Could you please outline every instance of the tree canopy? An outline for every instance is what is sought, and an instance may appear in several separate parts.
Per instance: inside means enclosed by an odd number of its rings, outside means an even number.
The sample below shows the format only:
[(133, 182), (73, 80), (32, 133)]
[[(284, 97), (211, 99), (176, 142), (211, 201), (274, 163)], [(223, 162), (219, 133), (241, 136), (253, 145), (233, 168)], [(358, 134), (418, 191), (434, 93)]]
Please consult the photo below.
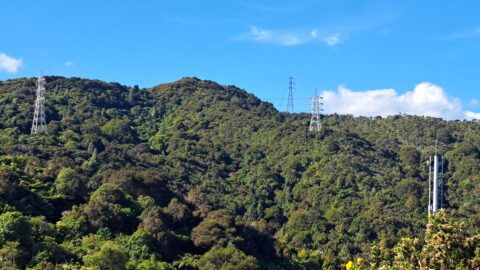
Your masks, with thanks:
[[(79, 78), (47, 77), (46, 106), (49, 134), (30, 136), (35, 92), (35, 78), (0, 81), (0, 268), (5, 269), (81, 269), (238, 269), (335, 269), (347, 267), (395, 267), (399, 269), (448, 269), (456, 263), (469, 270), (479, 266), (478, 238), (480, 222), (480, 124), (467, 121), (447, 121), (437, 118), (401, 115), (384, 118), (353, 117), (348, 115), (322, 115), (323, 129), (317, 133), (308, 132), (308, 115), (281, 113), (270, 104), (241, 89), (195, 78), (187, 78), (145, 89)], [(446, 159), (445, 213), (427, 222), (428, 182), (427, 158), (433, 153), (436, 139), (440, 142), (437, 149)]]

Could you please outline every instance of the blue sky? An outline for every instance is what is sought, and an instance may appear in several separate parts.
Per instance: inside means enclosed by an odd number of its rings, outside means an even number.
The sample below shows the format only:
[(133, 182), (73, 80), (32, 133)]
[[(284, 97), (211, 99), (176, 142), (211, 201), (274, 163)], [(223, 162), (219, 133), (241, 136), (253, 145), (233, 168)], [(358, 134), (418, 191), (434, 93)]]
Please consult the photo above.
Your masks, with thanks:
[(362, 115), (389, 115), (397, 112), (453, 118), (479, 118), (480, 87), (478, 67), (480, 51), (480, 1), (458, 1), (368, 0), (364, 1), (304, 0), (143, 1), (83, 0), (60, 1), (60, 0), (0, 1), (0, 79), (36, 76), (42, 68), (47, 75), (57, 75), (93, 78), (147, 87), (189, 76), (217, 81), (223, 84), (233, 84), (275, 104), (279, 110), (285, 110), (286, 86), (288, 75), (296, 78), (295, 111), (308, 111), (308, 99), (317, 87), (325, 98), (326, 111)]

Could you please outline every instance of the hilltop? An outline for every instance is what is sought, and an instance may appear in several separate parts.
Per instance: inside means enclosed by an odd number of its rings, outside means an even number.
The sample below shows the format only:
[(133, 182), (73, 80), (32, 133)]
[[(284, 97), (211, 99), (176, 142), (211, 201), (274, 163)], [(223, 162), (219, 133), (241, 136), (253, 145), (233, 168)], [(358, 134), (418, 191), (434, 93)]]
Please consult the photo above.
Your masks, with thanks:
[(358, 256), (367, 257), (374, 243), (392, 248), (403, 236), (422, 238), (427, 221), (428, 171), (425, 161), (435, 151), (432, 147), (438, 139), (438, 150), (447, 158), (445, 203), (449, 215), (466, 224), (466, 231), (474, 235), (480, 226), (480, 127), (478, 123), (414, 116), (399, 116), (370, 118), (339, 115), (324, 115), (322, 132), (308, 133), (309, 115), (280, 113), (270, 104), (241, 89), (195, 78), (187, 78), (145, 89), (113, 83), (77, 78), (47, 77), (46, 107), (49, 135), (29, 136), (35, 93), (35, 78), (0, 81), (0, 258), (20, 268), (60, 264), (95, 267), (108, 256), (129, 269), (212, 269), (212, 262), (227, 261), (237, 269), (316, 269), (322, 265), (326, 269), (336, 269), (341, 264)]

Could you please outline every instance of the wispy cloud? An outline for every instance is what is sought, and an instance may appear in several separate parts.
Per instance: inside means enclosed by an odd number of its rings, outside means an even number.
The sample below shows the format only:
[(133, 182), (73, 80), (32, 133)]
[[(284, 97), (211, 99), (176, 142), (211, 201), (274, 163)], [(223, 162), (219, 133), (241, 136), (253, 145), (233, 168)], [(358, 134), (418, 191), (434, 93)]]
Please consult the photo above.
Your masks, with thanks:
[(72, 61), (66, 61), (64, 64), (65, 67), (71, 67), (75, 66), (75, 63)]
[(340, 34), (336, 33), (335, 34), (327, 35), (317, 29), (313, 29), (309, 31), (281, 31), (269, 30), (261, 28), (256, 26), (252, 26), (249, 31), (240, 35), (236, 37), (237, 40), (257, 42), (263, 43), (267, 43), (284, 46), (295, 46), (302, 45), (307, 43), (316, 42), (319, 40), (325, 43), (327, 46), (332, 47), (338, 44), (340, 40)]
[[(297, 46), (312, 43), (324, 44), (329, 47), (335, 47), (351, 39), (355, 36), (375, 29), (385, 34), (391, 31), (387, 25), (399, 17), (399, 11), (390, 7), (387, 8), (383, 7), (359, 16), (351, 16), (337, 17), (330, 21), (320, 21), (313, 25), (293, 28), (280, 28), (266, 29), (254, 24), (248, 31), (238, 35), (233, 39), (237, 40), (272, 44), (284, 46)], [(254, 0), (237, 0), (238, 3), (256, 9), (263, 9), (265, 5), (267, 10), (273, 11), (280, 5), (277, 0), (252, 1)]]
[(417, 115), (439, 117), (446, 119), (480, 119), (480, 113), (473, 112), (464, 110), (460, 99), (448, 96), (442, 87), (428, 82), (424, 82), (415, 86), (414, 89), (403, 94), (399, 94), (395, 89), (382, 89), (362, 91), (353, 91), (341, 85), (336, 91), (324, 91), (322, 94), (324, 98), (325, 112), (332, 113), (351, 114), (357, 116), (386, 116), (395, 115), (402, 113), (413, 115)]
[(337, 45), (340, 41), (340, 34), (333, 34), (335, 35), (328, 36), (324, 38), (324, 41), (328, 46), (332, 47)]
[(22, 66), (23, 62), (22, 59), (12, 57), (4, 53), (0, 53), (0, 71), (2, 71), (2, 70), (10, 73), (14, 73), (18, 71)]
[(439, 38), (441, 40), (452, 40), (465, 39), (469, 38), (480, 37), (480, 26), (477, 26), (477, 27), (462, 31), (444, 36)]
[(322, 33), (317, 29), (313, 29), (310, 34), (310, 35), (313, 41), (314, 40), (321, 39), (327, 46), (332, 47), (336, 46), (340, 41), (340, 36), (342, 36), (338, 33), (336, 33), (328, 35), (324, 33)]
[(250, 41), (275, 44), (285, 46), (294, 46), (303, 44), (307, 41), (297, 34), (291, 33), (284, 33), (276, 31), (268, 30), (264, 29), (254, 26), (252, 26), (249, 31), (237, 37), (238, 40)]

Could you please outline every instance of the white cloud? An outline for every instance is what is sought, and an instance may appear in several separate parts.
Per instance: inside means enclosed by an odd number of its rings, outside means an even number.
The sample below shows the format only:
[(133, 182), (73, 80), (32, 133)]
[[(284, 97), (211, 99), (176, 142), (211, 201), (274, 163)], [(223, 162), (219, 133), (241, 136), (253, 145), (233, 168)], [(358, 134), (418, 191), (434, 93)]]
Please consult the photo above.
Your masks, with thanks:
[(3, 53), (0, 53), (0, 71), (2, 71), (2, 70), (10, 73), (14, 73), (18, 71), (22, 66), (22, 59), (16, 58), (14, 58)]
[(252, 26), (249, 31), (240, 35), (236, 37), (237, 40), (248, 41), (273, 44), (284, 46), (296, 46), (305, 44), (315, 42), (319, 40), (325, 43), (327, 46), (332, 47), (338, 44), (340, 40), (340, 34), (331, 34), (329, 35), (316, 29), (309, 30), (285, 31), (281, 31), (267, 30), (256, 26)]
[(64, 63), (65, 67), (72, 67), (76, 64), (72, 61), (67, 61)]
[(324, 38), (324, 42), (329, 46), (332, 47), (336, 45), (340, 42), (340, 34), (333, 34), (335, 35), (328, 36)]
[(337, 91), (324, 91), (322, 94), (324, 98), (324, 106), (327, 113), (351, 114), (357, 116), (385, 116), (402, 114), (419, 115), (436, 117), (440, 117), (446, 119), (467, 119), (480, 118), (480, 113), (464, 111), (460, 99), (449, 97), (442, 88), (426, 81), (415, 86), (416, 87), (412, 90), (400, 95), (395, 89), (385, 89), (362, 91), (353, 91), (341, 85)]
[(467, 110), (464, 114), (464, 118), (467, 119), (471, 120), (474, 119), (480, 120), (480, 113), (468, 111)]
[(250, 31), (239, 36), (238, 39), (242, 40), (246, 40), (266, 43), (270, 43), (285, 46), (292, 46), (299, 45), (305, 42), (300, 36), (293, 34), (286, 33), (282, 33), (277, 31), (266, 30), (255, 26), (250, 27)]

